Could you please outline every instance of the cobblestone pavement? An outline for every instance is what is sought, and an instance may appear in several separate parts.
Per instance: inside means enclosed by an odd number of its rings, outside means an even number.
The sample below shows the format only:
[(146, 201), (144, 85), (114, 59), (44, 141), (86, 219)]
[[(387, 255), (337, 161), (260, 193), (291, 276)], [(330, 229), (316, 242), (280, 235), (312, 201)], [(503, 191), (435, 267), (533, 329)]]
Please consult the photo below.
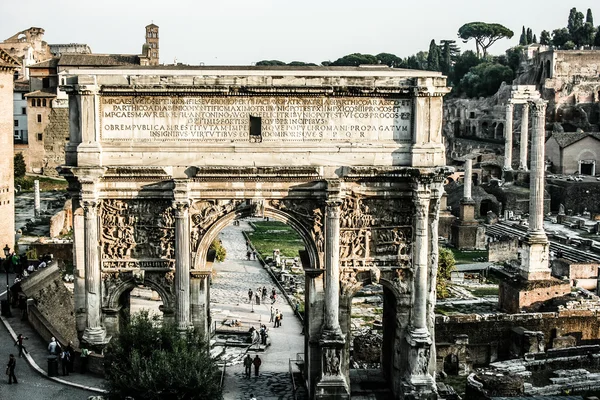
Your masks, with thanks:
[(240, 349), (240, 357), (228, 366), (225, 379), (224, 396), (226, 400), (248, 400), (253, 393), (259, 400), (284, 400), (293, 399), (291, 379), (289, 372), (289, 359), (297, 359), (297, 353), (303, 353), (304, 339), (301, 334), (302, 328), (300, 322), (294, 315), (293, 311), (277, 289), (277, 301), (274, 306), (283, 312), (284, 317), (281, 328), (273, 328), (273, 324), (268, 322), (270, 318), (270, 300), (266, 299), (268, 304), (254, 305), (249, 304), (247, 292), (251, 287), (254, 292), (259, 287), (266, 286), (270, 296), (271, 289), (275, 286), (268, 272), (256, 261), (247, 261), (246, 256), (246, 244), (242, 231), (248, 231), (252, 229), (246, 221), (240, 221), (240, 226), (230, 226), (224, 229), (219, 236), (227, 252), (226, 262), (216, 263), (214, 267), (216, 275), (211, 286), (211, 316), (218, 326), (224, 319), (237, 319), (243, 323), (243, 331), (253, 326), (258, 327), (261, 322), (268, 326), (271, 345), (263, 352), (247, 352), (253, 357), (257, 353), (262, 361), (259, 377), (244, 378), (242, 360), (246, 349)]

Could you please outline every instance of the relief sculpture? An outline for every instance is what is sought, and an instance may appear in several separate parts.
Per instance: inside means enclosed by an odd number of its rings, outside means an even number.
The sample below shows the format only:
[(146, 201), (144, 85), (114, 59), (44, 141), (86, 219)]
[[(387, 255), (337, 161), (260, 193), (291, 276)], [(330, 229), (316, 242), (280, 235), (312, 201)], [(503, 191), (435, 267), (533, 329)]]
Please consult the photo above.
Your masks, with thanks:
[(216, 200), (201, 200), (194, 203), (190, 209), (191, 221), (191, 245), (194, 252), (198, 247), (200, 238), (204, 235), (209, 228), (223, 216), (237, 209), (242, 204), (242, 200), (228, 200), (224, 202)]
[(270, 207), (287, 213), (294, 217), (299, 222), (309, 231), (319, 254), (323, 254), (325, 240), (324, 236), (323, 213), (323, 205), (311, 200), (289, 200), (269, 200), (267, 204)]
[[(100, 209), (102, 258), (108, 262), (114, 261), (125, 262), (129, 260), (146, 259), (164, 259), (168, 260), (174, 258), (174, 221), (170, 211), (170, 203), (162, 200), (128, 200), (108, 199), (102, 201)], [(112, 262), (112, 267), (124, 267), (117, 263)]]

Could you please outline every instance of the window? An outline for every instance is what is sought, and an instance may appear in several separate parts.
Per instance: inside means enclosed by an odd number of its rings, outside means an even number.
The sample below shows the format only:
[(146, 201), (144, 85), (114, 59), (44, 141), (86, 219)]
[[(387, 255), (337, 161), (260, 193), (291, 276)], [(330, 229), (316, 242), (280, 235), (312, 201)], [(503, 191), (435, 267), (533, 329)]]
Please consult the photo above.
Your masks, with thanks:
[(40, 123), (42, 122), (42, 116), (41, 114), (37, 114), (37, 122)]
[(31, 102), (31, 106), (34, 107), (36, 106), (36, 102), (35, 99), (32, 99)]
[(37, 135), (37, 139), (38, 141), (42, 141), (43, 139), (43, 135), (42, 133), (38, 133)]
[(27, 99), (25, 97), (25, 93), (22, 93), (21, 95), (21, 99), (23, 100)]
[(261, 117), (250, 116), (250, 134), (249, 136), (250, 142), (262, 142), (261, 122)]
[(26, 107), (22, 107), (21, 112), (21, 114), (26, 115)]
[(19, 125), (19, 121), (18, 120), (14, 120), (14, 127), (18, 127)]
[(41, 100), (39, 99), (36, 100), (37, 106), (38, 107), (42, 106), (41, 105)]
[(50, 86), (50, 79), (48, 78), (43, 78), (42, 80), (42, 84), (43, 88), (49, 88)]
[(47, 102), (46, 99), (43, 99), (43, 107), (46, 107), (47, 106)]
[(20, 138), (19, 130), (15, 130), (14, 133), (14, 138), (18, 138), (16, 139)]

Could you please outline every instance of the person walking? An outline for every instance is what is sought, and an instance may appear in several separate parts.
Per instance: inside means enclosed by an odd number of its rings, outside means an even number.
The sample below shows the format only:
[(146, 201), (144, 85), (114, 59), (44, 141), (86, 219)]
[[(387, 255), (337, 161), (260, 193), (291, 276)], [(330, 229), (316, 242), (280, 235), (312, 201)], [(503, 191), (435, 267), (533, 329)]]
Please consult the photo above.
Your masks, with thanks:
[(55, 337), (52, 337), (50, 343), (48, 347), (48, 351), (50, 355), (54, 355), (58, 356), (62, 349), (61, 348), (61, 347), (56, 340)]
[(21, 334), (19, 334), (15, 343), (16, 347), (17, 345), (19, 349), (19, 353), (18, 355), (20, 359), (24, 354), (25, 353), (27, 353), (26, 347), (23, 345), (23, 341), (26, 340), (28, 340), (28, 337), (26, 337)]
[(16, 359), (13, 354), (10, 354), (8, 363), (7, 364), (6, 374), (8, 375), (9, 379), (8, 384), (12, 384), (13, 382), (12, 383), (13, 379), (15, 384), (19, 383), (18, 382), (17, 379), (15, 375), (16, 361)]
[(262, 362), (258, 355), (256, 355), (252, 363), (254, 364), (255, 377), (258, 377), (259, 375), (259, 369), (262, 363)]
[(60, 354), (60, 358), (61, 362), (63, 376), (67, 376), (69, 375), (68, 366), (69, 368), (70, 358), (70, 354), (67, 349), (66, 347)]
[(274, 306), (271, 306), (270, 311), (270, 318), (269, 322), (274, 322), (275, 312), (275, 311), (273, 307)]
[(262, 300), (265, 301), (267, 296), (267, 290), (265, 286), (263, 286), (262, 291)]
[(280, 324), (280, 315), (278, 310), (276, 310), (275, 315), (274, 328), (278, 328)]
[(67, 365), (67, 371), (72, 374), (73, 370), (74, 353), (73, 342), (71, 341), (70, 340), (68, 344), (66, 347), (66, 351), (67, 351), (69, 355), (69, 359)]
[(248, 291), (249, 303), (252, 303), (253, 297), (253, 293), (252, 289), (249, 289)]
[(85, 374), (86, 370), (87, 372), (88, 357), (90, 353), (90, 351), (89, 350), (85, 348), (81, 348), (80, 363), (80, 370), (81, 374)]
[(251, 374), (251, 369), (253, 362), (253, 361), (250, 355), (248, 354), (244, 360), (243, 365), (244, 363), (245, 371), (245, 376), (248, 378), (250, 378)]
[(281, 327), (282, 326), (283, 314), (282, 312), (279, 312), (279, 322), (278, 327)]

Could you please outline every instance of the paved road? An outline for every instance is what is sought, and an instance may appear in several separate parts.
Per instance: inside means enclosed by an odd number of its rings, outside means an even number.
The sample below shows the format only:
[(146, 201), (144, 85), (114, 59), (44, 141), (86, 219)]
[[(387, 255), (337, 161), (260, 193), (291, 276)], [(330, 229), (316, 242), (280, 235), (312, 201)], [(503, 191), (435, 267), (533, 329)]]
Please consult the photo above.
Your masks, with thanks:
[[(293, 399), (291, 380), (289, 373), (289, 360), (296, 358), (297, 353), (303, 353), (304, 338), (301, 334), (302, 327), (299, 321), (294, 315), (292, 308), (284, 301), (281, 293), (277, 290), (279, 301), (274, 305), (285, 313), (281, 328), (273, 328), (273, 324), (269, 323), (271, 303), (251, 306), (248, 302), (247, 292), (250, 287), (254, 290), (258, 287), (266, 286), (269, 292), (274, 286), (269, 274), (258, 262), (246, 260), (246, 246), (242, 231), (252, 229), (245, 221), (241, 221), (239, 226), (230, 226), (221, 231), (220, 238), (227, 251), (227, 258), (225, 262), (215, 264), (216, 275), (211, 286), (211, 311), (214, 321), (220, 323), (224, 318), (233, 316), (244, 322), (244, 329), (264, 323), (269, 327), (269, 334), (272, 344), (263, 352), (258, 353), (262, 361), (259, 378), (245, 378), (243, 374), (244, 368), (240, 361), (244, 354), (240, 352), (240, 358), (228, 365), (225, 381), (224, 396), (226, 400), (248, 400), (252, 393), (260, 400), (284, 400)], [(249, 352), (253, 357), (255, 353)]]

